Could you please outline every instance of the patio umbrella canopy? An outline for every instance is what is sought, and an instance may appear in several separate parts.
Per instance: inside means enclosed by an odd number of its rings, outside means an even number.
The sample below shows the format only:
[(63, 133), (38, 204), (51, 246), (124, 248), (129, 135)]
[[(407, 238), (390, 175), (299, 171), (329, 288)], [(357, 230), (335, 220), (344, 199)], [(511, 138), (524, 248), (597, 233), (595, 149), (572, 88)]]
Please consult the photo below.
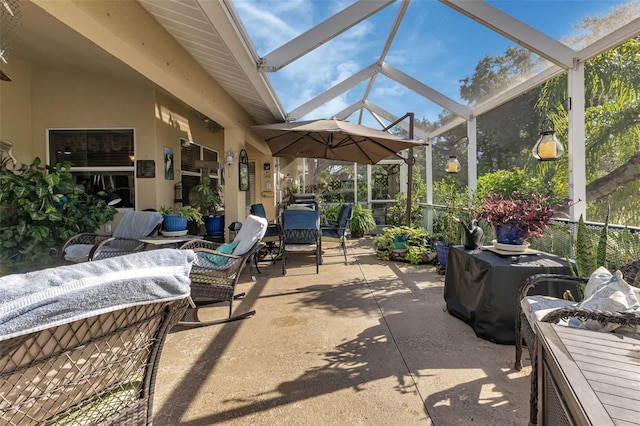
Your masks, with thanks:
[(271, 149), (273, 156), (280, 157), (303, 158), (318, 158), (354, 162), (365, 164), (375, 164), (382, 160), (403, 150), (422, 145), (418, 143), (386, 132), (380, 131), (354, 123), (333, 118), (301, 122), (279, 123), (266, 125), (252, 126), (253, 130), (262, 137)]

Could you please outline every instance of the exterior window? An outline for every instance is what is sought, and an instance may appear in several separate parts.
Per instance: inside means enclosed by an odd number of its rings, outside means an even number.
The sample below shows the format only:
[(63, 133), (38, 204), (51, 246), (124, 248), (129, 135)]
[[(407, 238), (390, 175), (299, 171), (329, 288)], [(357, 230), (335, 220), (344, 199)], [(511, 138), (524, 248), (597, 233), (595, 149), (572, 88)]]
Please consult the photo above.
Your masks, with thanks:
[[(201, 146), (193, 142), (189, 142), (181, 138), (181, 170), (182, 198), (184, 206), (190, 204), (189, 197), (190, 192), (199, 184), (201, 175), (200, 168), (196, 166), (198, 160), (218, 162), (218, 152), (212, 150)], [(209, 175), (211, 179), (210, 184), (214, 188), (220, 185), (220, 172), (218, 167), (210, 169)]]
[(135, 190), (134, 167), (135, 156), (134, 145), (134, 129), (56, 129), (49, 130), (48, 138), (50, 165), (69, 161), (72, 165), (71, 171), (76, 183), (83, 184), (87, 193), (96, 195), (101, 191), (118, 195), (121, 201), (113, 206), (120, 208), (135, 208)]

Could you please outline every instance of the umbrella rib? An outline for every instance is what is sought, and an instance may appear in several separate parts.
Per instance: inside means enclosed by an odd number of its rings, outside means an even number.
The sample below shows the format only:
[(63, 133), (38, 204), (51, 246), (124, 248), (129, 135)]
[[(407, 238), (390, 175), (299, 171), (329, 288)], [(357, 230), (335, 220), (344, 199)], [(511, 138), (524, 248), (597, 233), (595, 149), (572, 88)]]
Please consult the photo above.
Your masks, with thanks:
[[(280, 149), (271, 155), (277, 156), (281, 153), (286, 150), (293, 145), (306, 138), (307, 138), (317, 143), (325, 144), (323, 143), (325, 142), (319, 141), (310, 134), (310, 132), (308, 132), (300, 135), (285, 146)], [(280, 135), (274, 136), (265, 140), (265, 142), (269, 142), (285, 136), (284, 134)]]
[(349, 139), (351, 139), (356, 146), (363, 154), (369, 161), (371, 164), (375, 164), (375, 163), (371, 157), (368, 154), (360, 145), (359, 143), (355, 141), (352, 137), (349, 137)]

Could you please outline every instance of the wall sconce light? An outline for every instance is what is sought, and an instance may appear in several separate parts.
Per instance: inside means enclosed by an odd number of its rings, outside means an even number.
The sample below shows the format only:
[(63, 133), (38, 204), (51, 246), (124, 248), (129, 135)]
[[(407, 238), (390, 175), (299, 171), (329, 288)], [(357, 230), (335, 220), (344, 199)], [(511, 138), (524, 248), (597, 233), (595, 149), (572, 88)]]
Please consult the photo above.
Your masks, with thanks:
[(446, 164), (446, 172), (449, 173), (455, 174), (459, 172), (461, 166), (458, 160), (457, 161), (457, 156), (450, 156)]
[(228, 150), (225, 154), (225, 168), (228, 172), (227, 173), (230, 178), (231, 175), (231, 166), (235, 163), (236, 157), (236, 152), (232, 150)]
[(554, 161), (560, 158), (564, 152), (564, 149), (562, 145), (558, 140), (556, 136), (552, 121), (546, 116), (546, 114), (541, 126), (540, 137), (532, 150), (533, 157), (541, 161)]
[(232, 150), (228, 150), (225, 154), (226, 164), (229, 166), (233, 165), (235, 163), (236, 153), (236, 152)]

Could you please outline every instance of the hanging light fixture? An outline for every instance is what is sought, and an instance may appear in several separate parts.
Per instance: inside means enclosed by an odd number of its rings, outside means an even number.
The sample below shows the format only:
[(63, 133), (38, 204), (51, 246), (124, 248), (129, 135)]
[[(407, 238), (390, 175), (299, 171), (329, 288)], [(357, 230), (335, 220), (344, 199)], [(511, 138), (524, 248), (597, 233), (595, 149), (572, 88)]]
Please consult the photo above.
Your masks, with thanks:
[(556, 137), (554, 128), (552, 122), (546, 114), (541, 126), (540, 137), (532, 150), (533, 156), (540, 161), (554, 161), (560, 158), (564, 152), (564, 149), (562, 145)]
[(446, 164), (446, 172), (454, 174), (459, 172), (461, 166), (458, 160), (457, 161), (457, 156), (449, 156), (449, 158)]

